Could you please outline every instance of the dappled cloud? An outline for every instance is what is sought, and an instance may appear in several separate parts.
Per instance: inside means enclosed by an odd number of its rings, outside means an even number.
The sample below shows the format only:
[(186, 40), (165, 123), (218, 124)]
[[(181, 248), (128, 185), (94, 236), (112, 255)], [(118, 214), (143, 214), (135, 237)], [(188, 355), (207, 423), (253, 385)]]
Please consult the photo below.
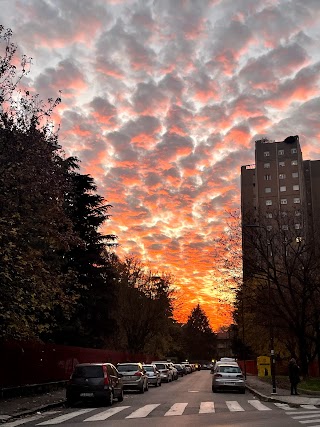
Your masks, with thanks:
[(240, 208), (240, 166), (254, 163), (254, 140), (261, 134), (278, 141), (290, 135), (299, 135), (305, 159), (320, 159), (320, 80), (320, 55), (319, 51), (320, 27), (319, 3), (311, 0), (145, 0), (67, 0), (2, 0), (3, 25), (12, 29), (20, 51), (32, 57), (32, 68), (25, 85), (43, 98), (56, 98), (61, 90), (62, 101), (52, 117), (61, 125), (59, 141), (67, 155), (76, 155), (81, 161), (81, 171), (92, 175), (98, 186), (98, 191), (112, 205), (111, 218), (104, 226), (106, 232), (116, 234), (119, 239), (118, 255), (133, 254), (153, 270), (171, 273), (175, 277), (176, 299), (175, 317), (183, 322), (199, 302), (215, 330), (232, 322), (232, 295), (228, 299), (221, 292), (226, 275), (213, 267), (221, 264), (213, 243), (226, 227), (227, 212)]

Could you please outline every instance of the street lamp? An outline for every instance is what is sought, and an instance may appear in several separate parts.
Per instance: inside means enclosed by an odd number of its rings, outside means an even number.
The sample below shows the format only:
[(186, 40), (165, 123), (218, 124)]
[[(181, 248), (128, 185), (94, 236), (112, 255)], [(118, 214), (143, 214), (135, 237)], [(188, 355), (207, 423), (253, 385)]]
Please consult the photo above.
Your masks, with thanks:
[(257, 224), (243, 224), (242, 227), (245, 228), (260, 228), (264, 230), (266, 234), (266, 247), (267, 269), (267, 275), (268, 297), (268, 303), (270, 315), (269, 316), (269, 322), (270, 344), (270, 352), (271, 366), (272, 388), (272, 394), (277, 394), (276, 387), (275, 359), (274, 342), (273, 316), (272, 310), (270, 310), (271, 304), (271, 286), (270, 281), (269, 258), (269, 249), (268, 230), (265, 226)]

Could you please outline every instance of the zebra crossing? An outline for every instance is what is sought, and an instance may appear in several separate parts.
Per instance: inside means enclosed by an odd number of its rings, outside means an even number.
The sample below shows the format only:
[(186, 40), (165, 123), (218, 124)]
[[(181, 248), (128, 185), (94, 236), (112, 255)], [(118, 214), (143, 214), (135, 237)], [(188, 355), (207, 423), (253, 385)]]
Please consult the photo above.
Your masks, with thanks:
[(306, 425), (312, 427), (320, 427), (320, 408), (318, 408), (314, 405), (302, 405), (298, 408), (292, 408), (287, 404), (275, 403), (275, 405), (284, 410), (287, 415), (298, 422), (302, 425)]
[(87, 423), (112, 419), (133, 419), (150, 417), (154, 416), (163, 417), (177, 417), (182, 415), (207, 414), (212, 414), (224, 412), (266, 411), (272, 411), (274, 403), (267, 404), (255, 399), (239, 403), (238, 401), (228, 400), (222, 403), (216, 403), (212, 401), (199, 402), (198, 406), (192, 406), (188, 409), (188, 403), (182, 402), (173, 403), (169, 408), (167, 404), (156, 403), (143, 405), (139, 408), (128, 405), (117, 405), (107, 409), (94, 407), (84, 408), (74, 408), (67, 411), (53, 411), (26, 418), (21, 420), (6, 423), (6, 427), (14, 427), (31, 422), (37, 426), (41, 426), (62, 425), (70, 420)]

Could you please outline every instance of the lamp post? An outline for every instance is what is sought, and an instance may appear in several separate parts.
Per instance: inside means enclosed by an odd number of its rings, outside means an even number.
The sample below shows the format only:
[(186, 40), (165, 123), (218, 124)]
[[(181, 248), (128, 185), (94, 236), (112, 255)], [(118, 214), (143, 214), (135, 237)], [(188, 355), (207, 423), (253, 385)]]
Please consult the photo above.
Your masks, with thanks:
[(276, 387), (275, 359), (274, 342), (273, 316), (271, 308), (271, 285), (270, 281), (269, 258), (269, 250), (268, 231), (266, 227), (262, 225), (256, 224), (243, 224), (242, 227), (245, 228), (260, 228), (264, 230), (266, 234), (266, 247), (267, 269), (267, 276), (268, 296), (269, 320), (270, 347), (271, 372), (272, 382), (272, 394), (277, 394)]

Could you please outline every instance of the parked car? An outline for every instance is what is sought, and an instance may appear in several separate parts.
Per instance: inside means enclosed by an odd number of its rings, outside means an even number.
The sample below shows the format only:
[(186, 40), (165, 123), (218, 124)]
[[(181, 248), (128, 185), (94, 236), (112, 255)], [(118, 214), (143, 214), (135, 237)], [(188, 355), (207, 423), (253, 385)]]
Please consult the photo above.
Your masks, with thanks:
[(155, 361), (151, 363), (154, 364), (159, 372), (160, 372), (161, 380), (162, 381), (167, 382), (167, 383), (172, 381), (173, 380), (173, 376), (172, 371), (169, 366), (167, 362), (163, 362)]
[(221, 363), (215, 368), (212, 379), (212, 391), (215, 392), (225, 389), (226, 390), (237, 390), (241, 393), (245, 393), (245, 382), (244, 377), (241, 370), (239, 366), (234, 364), (234, 362), (228, 362), (230, 363), (224, 362), (226, 363)]
[(185, 367), (187, 374), (188, 374), (192, 373), (192, 369), (190, 364), (186, 362), (184, 362), (180, 363)]
[(134, 362), (128, 363), (121, 363), (117, 365), (117, 369), (122, 375), (123, 382), (123, 386), (125, 390), (129, 389), (134, 390), (138, 390), (141, 394), (148, 390), (148, 378), (145, 370), (142, 364)]
[(179, 377), (179, 376), (178, 372), (176, 368), (172, 362), (168, 362), (169, 367), (172, 371), (172, 376), (173, 380), (177, 380)]
[(152, 384), (157, 387), (160, 386), (161, 386), (161, 377), (160, 373), (157, 369), (155, 365), (151, 364), (147, 364), (149, 365), (143, 365), (144, 370), (145, 369), (148, 379), (148, 383), (149, 385)]
[(123, 401), (123, 385), (122, 374), (119, 373), (115, 366), (110, 363), (83, 363), (75, 366), (74, 370), (66, 387), (66, 394), (67, 404), (71, 406), (80, 400), (94, 399), (104, 401), (106, 405), (111, 406), (115, 397), (119, 402)]
[(226, 363), (230, 365), (239, 366), (235, 359), (231, 358), (222, 358), (214, 364), (211, 369), (211, 373), (215, 373), (214, 372), (219, 365), (224, 364)]
[(184, 366), (180, 364), (174, 364), (175, 368), (177, 369), (178, 375), (182, 377), (186, 374), (186, 370)]

